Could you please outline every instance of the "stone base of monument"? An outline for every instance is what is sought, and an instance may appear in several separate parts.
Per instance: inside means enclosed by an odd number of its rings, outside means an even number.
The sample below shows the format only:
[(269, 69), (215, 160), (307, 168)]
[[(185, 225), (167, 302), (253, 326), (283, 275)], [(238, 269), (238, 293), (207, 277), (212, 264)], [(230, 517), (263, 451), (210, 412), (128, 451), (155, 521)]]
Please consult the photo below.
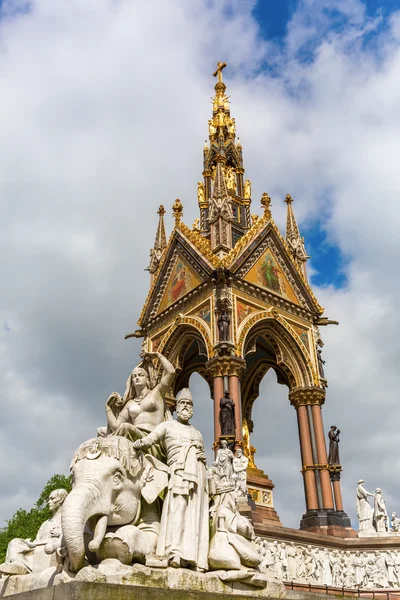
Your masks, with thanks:
[(311, 510), (304, 514), (300, 523), (300, 529), (332, 536), (336, 537), (347, 538), (357, 537), (357, 533), (352, 529), (350, 520), (347, 514), (343, 511), (330, 510), (325, 509), (323, 510)]
[(365, 531), (358, 531), (358, 537), (361, 538), (381, 538), (396, 537), (400, 537), (400, 532), (392, 532), (394, 531), (387, 532)]
[(264, 472), (257, 468), (248, 467), (247, 472), (247, 484), (250, 497), (249, 501), (250, 511), (248, 515), (240, 510), (241, 513), (248, 517), (252, 521), (256, 535), (258, 535), (258, 525), (262, 524), (269, 525), (282, 526), (280, 519), (274, 507), (273, 500), (273, 492), (274, 484)]
[(28, 575), (5, 577), (0, 580), (0, 597), (14, 596), (16, 600), (98, 600), (164, 600), (167, 594), (168, 600), (215, 600), (226, 594), (233, 600), (244, 597), (259, 598), (283, 598), (286, 593), (284, 585), (275, 581), (266, 579), (264, 575), (253, 570), (231, 571), (220, 571), (200, 573), (186, 569), (175, 569), (170, 567), (165, 569), (157, 569), (137, 564), (128, 567), (114, 559), (107, 559), (97, 566), (86, 566), (75, 575), (52, 568), (39, 573), (32, 573)]

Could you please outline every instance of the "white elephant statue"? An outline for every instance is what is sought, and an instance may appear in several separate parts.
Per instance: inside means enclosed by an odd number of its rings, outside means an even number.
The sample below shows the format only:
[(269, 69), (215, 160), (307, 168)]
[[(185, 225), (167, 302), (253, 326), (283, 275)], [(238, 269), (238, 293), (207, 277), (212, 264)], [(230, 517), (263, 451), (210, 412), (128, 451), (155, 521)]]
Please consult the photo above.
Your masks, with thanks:
[(106, 438), (96, 438), (83, 443), (76, 452), (71, 464), (73, 487), (64, 504), (61, 518), (63, 538), (67, 553), (70, 572), (77, 572), (85, 565), (85, 556), (90, 564), (96, 564), (107, 558), (117, 558), (123, 563), (144, 562), (146, 554), (155, 552), (161, 511), (159, 495), (168, 486), (168, 467), (154, 457), (135, 450), (131, 441), (123, 437), (111, 436)]

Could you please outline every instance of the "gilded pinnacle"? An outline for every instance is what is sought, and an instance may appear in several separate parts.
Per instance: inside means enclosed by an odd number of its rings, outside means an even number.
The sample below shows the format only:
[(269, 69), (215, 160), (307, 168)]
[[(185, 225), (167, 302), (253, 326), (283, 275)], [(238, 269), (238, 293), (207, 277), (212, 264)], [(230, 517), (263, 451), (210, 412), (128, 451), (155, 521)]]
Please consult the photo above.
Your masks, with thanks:
[(285, 204), (286, 202), (289, 206), (293, 201), (293, 200), (290, 194), (287, 194), (285, 200)]
[(176, 225), (179, 223), (181, 218), (183, 214), (183, 206), (180, 200), (180, 199), (177, 198), (174, 203), (172, 209), (175, 220)]
[(164, 215), (166, 212), (163, 205), (160, 205), (159, 210), (158, 209), (157, 213), (160, 217)]
[(271, 199), (269, 195), (265, 192), (262, 195), (261, 199), (261, 203), (262, 207), (264, 207), (265, 210), (269, 209), (271, 204)]

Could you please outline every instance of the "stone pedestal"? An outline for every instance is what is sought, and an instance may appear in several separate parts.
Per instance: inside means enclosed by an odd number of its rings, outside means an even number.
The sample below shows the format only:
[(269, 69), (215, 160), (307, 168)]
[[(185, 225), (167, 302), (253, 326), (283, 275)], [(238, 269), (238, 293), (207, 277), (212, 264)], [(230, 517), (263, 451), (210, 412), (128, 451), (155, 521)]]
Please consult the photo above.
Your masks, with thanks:
[(254, 572), (245, 568), (241, 571), (220, 571), (201, 573), (186, 569), (176, 569), (172, 568), (158, 569), (148, 567), (138, 564), (127, 566), (114, 559), (107, 559), (96, 567), (86, 566), (75, 575), (49, 568), (40, 573), (32, 573), (28, 575), (7, 577), (0, 580), (0, 598), (9, 596), (18, 600), (174, 600), (217, 600), (223, 597), (228, 597), (233, 600), (247, 598), (282, 598), (285, 594), (285, 589), (282, 583), (266, 579), (265, 575), (259, 574), (259, 579), (249, 586), (244, 580), (238, 581), (239, 572), (245, 576)]
[(258, 534), (258, 525), (261, 524), (278, 526), (282, 526), (278, 515), (274, 507), (273, 498), (273, 492), (274, 484), (263, 471), (257, 468), (248, 467), (247, 472), (247, 485), (249, 494), (251, 498), (250, 506), (251, 508), (251, 519), (257, 536)]
[(344, 511), (340, 511), (325, 509), (320, 509), (318, 510), (308, 510), (303, 516), (300, 523), (300, 529), (322, 534), (336, 536), (334, 537), (348, 538), (357, 537), (357, 533), (352, 529), (350, 520), (348, 516)]

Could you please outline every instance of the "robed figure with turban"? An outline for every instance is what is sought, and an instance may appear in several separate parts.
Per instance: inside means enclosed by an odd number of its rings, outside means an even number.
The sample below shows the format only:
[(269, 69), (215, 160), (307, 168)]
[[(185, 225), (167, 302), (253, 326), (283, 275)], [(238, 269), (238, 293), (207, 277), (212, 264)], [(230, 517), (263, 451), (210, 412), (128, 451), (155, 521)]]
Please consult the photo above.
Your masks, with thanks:
[(170, 472), (167, 494), (163, 505), (159, 537), (156, 551), (158, 556), (167, 556), (169, 565), (173, 567), (186, 567), (202, 571), (208, 568), (207, 560), (209, 541), (209, 500), (204, 443), (201, 433), (189, 423), (193, 413), (193, 400), (190, 392), (188, 388), (180, 391), (176, 397), (176, 410), (178, 417), (176, 421), (166, 421), (157, 426), (150, 434), (134, 442), (134, 448), (146, 449), (157, 443), (166, 448), (167, 462)]

